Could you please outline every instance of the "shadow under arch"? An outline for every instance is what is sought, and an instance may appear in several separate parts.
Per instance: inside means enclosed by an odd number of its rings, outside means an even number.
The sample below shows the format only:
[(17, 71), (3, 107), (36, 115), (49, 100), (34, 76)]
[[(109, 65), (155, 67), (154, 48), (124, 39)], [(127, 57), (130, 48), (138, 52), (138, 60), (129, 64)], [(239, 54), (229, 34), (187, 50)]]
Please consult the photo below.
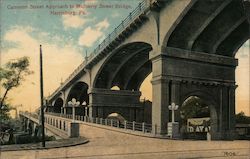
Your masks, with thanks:
[(67, 97), (66, 104), (74, 98), (82, 104), (85, 101), (88, 105), (89, 101), (88, 88), (89, 88), (88, 84), (87, 84), (84, 82), (77, 82), (71, 89)]
[(71, 114), (72, 112), (72, 111), (68, 105), (68, 102), (75, 98), (77, 102), (78, 101), (80, 102), (80, 106), (78, 107), (76, 107), (76, 115), (85, 115), (85, 110), (84, 106), (87, 106), (89, 103), (89, 96), (88, 91), (89, 85), (84, 82), (80, 81), (80, 82), (75, 83), (70, 90), (68, 95), (66, 99), (66, 109), (67, 114)]
[(61, 109), (63, 106), (64, 102), (62, 98), (57, 98), (53, 106), (55, 114), (56, 113), (61, 113)]
[(149, 53), (152, 49), (152, 46), (150, 44), (143, 42), (134, 42), (132, 43), (128, 43), (123, 45), (111, 52), (102, 65), (98, 71), (93, 83), (93, 87), (96, 88), (102, 88), (109, 89), (113, 86), (116, 85), (120, 87), (122, 89), (127, 89), (124, 87), (130, 79), (127, 78), (132, 78), (131, 75), (134, 75), (137, 70), (141, 69), (145, 62), (149, 61)]
[(189, 97), (194, 96), (199, 98), (205, 102), (208, 107), (210, 111), (210, 125), (211, 127), (210, 132), (212, 139), (215, 138), (218, 131), (219, 125), (219, 118), (218, 120), (219, 115), (218, 115), (216, 107), (219, 104), (215, 101), (217, 100), (214, 100), (212, 95), (206, 92), (200, 91), (194, 91), (189, 93), (188, 93), (181, 97), (181, 106), (179, 110), (180, 110), (183, 105), (183, 104)]

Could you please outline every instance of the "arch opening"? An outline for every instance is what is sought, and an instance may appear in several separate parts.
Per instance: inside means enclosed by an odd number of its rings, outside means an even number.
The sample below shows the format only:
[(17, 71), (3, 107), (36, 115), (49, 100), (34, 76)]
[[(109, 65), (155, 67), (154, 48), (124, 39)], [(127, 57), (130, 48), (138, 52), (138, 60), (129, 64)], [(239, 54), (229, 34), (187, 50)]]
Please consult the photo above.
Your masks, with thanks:
[(106, 119), (107, 119), (107, 125), (110, 125), (116, 127), (124, 128), (125, 122), (126, 121), (128, 121), (119, 113), (116, 112), (109, 114)]
[(72, 114), (72, 110), (73, 109), (69, 108), (68, 102), (72, 100), (73, 98), (77, 99), (75, 100), (80, 102), (80, 104), (78, 108), (77, 106), (75, 111), (76, 115), (85, 115), (85, 108), (89, 103), (88, 85), (84, 82), (79, 82), (75, 84), (71, 89), (68, 96), (66, 101), (67, 103), (66, 102), (67, 108), (67, 114)]
[(61, 113), (61, 109), (63, 106), (63, 99), (62, 98), (58, 98), (55, 102), (54, 107), (54, 112), (57, 113)]
[(151, 82), (152, 78), (152, 71), (144, 80), (141, 84), (139, 88), (141, 89), (139, 89), (141, 93), (140, 101), (143, 108), (143, 122), (150, 124), (152, 124), (152, 101), (153, 103), (152, 98), (152, 86)]
[(110, 90), (117, 90), (115, 91), (121, 90), (119, 86), (114, 86), (110, 88), (112, 89)]
[(69, 94), (67, 98), (67, 104), (70, 101), (74, 98), (82, 104), (84, 102), (86, 102), (88, 105), (89, 101), (88, 89), (88, 85), (84, 82), (79, 82), (75, 84), (71, 89)]
[(236, 53), (235, 57), (238, 59), (238, 66), (236, 67), (235, 76), (235, 80), (238, 87), (237, 88), (235, 92), (235, 97), (236, 113), (244, 112), (245, 114), (249, 116), (250, 114), (249, 95), (249, 88), (250, 78), (249, 80), (250, 64), (249, 56), (250, 50), (249, 51), (250, 44), (250, 40), (248, 40), (242, 45)]
[(114, 112), (116, 113), (112, 113), (107, 116), (107, 119), (111, 119), (118, 120), (120, 122), (124, 122), (126, 120), (121, 114)]
[(179, 113), (179, 123), (180, 133), (182, 137), (182, 138), (201, 139), (206, 139), (208, 131), (210, 133), (216, 132), (217, 126), (217, 114), (213, 104), (208, 102), (207, 100), (201, 97), (194, 95), (192, 95), (185, 99), (180, 108)]
[(142, 42), (132, 42), (134, 43), (129, 43), (122, 46), (112, 52), (102, 66), (98, 72), (95, 78), (94, 83), (94, 87), (97, 88), (103, 88), (110, 89), (114, 86), (118, 86), (121, 90), (130, 90), (134, 89), (130, 82), (133, 77), (135, 82), (136, 81), (138, 76), (138, 71), (142, 71), (145, 70), (146, 64), (149, 65), (149, 53), (152, 49), (152, 45)]

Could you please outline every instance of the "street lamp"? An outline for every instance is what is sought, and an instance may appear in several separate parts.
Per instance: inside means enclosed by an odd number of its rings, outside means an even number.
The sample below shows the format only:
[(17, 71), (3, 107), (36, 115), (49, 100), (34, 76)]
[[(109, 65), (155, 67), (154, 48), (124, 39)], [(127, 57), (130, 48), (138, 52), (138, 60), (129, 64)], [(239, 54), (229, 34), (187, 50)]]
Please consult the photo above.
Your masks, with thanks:
[(85, 100), (82, 104), (83, 108), (84, 106), (85, 112), (84, 116), (87, 116), (87, 104)]
[(75, 98), (71, 98), (73, 99), (67, 103), (69, 104), (67, 105), (72, 106), (72, 111), (73, 121), (75, 121), (75, 107), (79, 106), (80, 104), (80, 103), (78, 100), (77, 102)]
[(174, 117), (175, 117), (174, 112), (175, 111), (177, 110), (179, 106), (177, 105), (173, 102), (171, 105), (170, 104), (168, 108), (170, 108), (168, 109), (172, 111), (172, 123), (174, 123), (175, 122)]
[(168, 123), (168, 133), (171, 137), (172, 138), (177, 137), (179, 133), (179, 129), (178, 131), (179, 127), (178, 122), (175, 122), (174, 116), (175, 117), (174, 113), (178, 108), (179, 106), (177, 105), (173, 102), (172, 104), (168, 106), (169, 110), (173, 111), (172, 112), (172, 119), (171, 123)]
[(63, 116), (63, 111), (64, 109), (62, 105), (60, 112), (60, 115)]

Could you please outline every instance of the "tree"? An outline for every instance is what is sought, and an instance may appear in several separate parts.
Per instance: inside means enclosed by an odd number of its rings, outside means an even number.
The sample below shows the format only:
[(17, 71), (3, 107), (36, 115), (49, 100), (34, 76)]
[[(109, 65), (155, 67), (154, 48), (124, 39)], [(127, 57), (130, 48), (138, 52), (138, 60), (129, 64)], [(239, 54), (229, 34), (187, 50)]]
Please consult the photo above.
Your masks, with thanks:
[(3, 104), (2, 108), (0, 110), (0, 123), (2, 123), (2, 122), (10, 119), (10, 115), (9, 112), (11, 109), (9, 105), (10, 104)]
[(210, 111), (208, 105), (201, 99), (200, 98), (195, 96), (192, 96), (185, 100), (181, 108), (180, 109), (181, 117), (182, 121), (180, 122), (185, 123), (186, 123), (187, 119), (192, 118), (196, 118), (209, 117), (210, 115)]
[(250, 124), (250, 117), (246, 116), (244, 112), (241, 111), (241, 112), (235, 115), (235, 117), (236, 123), (243, 124)]
[(10, 61), (5, 64), (5, 68), (1, 68), (0, 66), (0, 79), (1, 85), (5, 90), (3, 95), (4, 96), (0, 98), (0, 108), (2, 109), (5, 104), (5, 100), (9, 91), (14, 88), (19, 86), (24, 79), (24, 77), (28, 75), (33, 73), (33, 72), (29, 70), (29, 60), (27, 56), (23, 57), (13, 60)]

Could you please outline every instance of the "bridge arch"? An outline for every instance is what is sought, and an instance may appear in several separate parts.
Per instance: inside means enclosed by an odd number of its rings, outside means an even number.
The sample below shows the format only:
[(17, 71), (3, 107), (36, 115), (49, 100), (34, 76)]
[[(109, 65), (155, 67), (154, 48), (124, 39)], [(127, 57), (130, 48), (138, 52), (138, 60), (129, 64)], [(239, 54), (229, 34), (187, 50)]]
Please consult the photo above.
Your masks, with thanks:
[(169, 47), (182, 49), (196, 52), (200, 52), (220, 55), (234, 57), (236, 52), (240, 47), (249, 37), (249, 26), (246, 15), (244, 9), (243, 3), (239, 0), (235, 0), (217, 1), (208, 0), (206, 1), (196, 1), (188, 11), (182, 18), (180, 22), (178, 21), (177, 25), (173, 25), (174, 28), (167, 34), (163, 43), (163, 48)]
[[(89, 105), (89, 98), (88, 89), (89, 87), (87, 83), (80, 81), (76, 83), (75, 83), (70, 90), (67, 96), (66, 101), (66, 113), (68, 114), (72, 114), (72, 109), (68, 104), (68, 102), (72, 100), (73, 98), (77, 99), (75, 100), (80, 102), (80, 103), (79, 107), (76, 107), (76, 112), (74, 112), (78, 115), (86, 115), (86, 113), (89, 111), (84, 108), (88, 105)], [(87, 112), (85, 112), (86, 110)]]
[[(203, 101), (208, 107), (210, 112), (210, 117), (211, 127), (210, 131), (212, 138), (217, 138), (218, 131), (219, 125), (219, 120), (218, 116), (219, 112), (219, 105), (218, 100), (217, 102), (215, 97), (214, 99), (214, 96), (208, 92), (204, 91), (196, 90), (195, 91), (191, 91), (183, 95), (182, 96), (180, 101), (181, 101), (180, 107), (179, 111), (181, 110), (184, 103), (191, 97), (197, 97)], [(179, 113), (180, 116), (180, 112)]]
[[(134, 43), (129, 43), (122, 46), (117, 49), (108, 57), (99, 70), (95, 78), (94, 83), (94, 88), (102, 88), (109, 89), (113, 86), (117, 86), (122, 90), (130, 90), (136, 88), (131, 86), (130, 86), (132, 82), (130, 81), (134, 81), (138, 80), (137, 85), (143, 83), (141, 79), (145, 79), (147, 75), (151, 72), (151, 63), (149, 59), (149, 53), (152, 49), (152, 46), (150, 44), (143, 42), (132, 42)], [(138, 73), (141, 73), (140, 76), (146, 76), (144, 77), (138, 78)]]
[(173, 23), (167, 32), (166, 31), (164, 38), (163, 36), (162, 46), (162, 50), (165, 51), (166, 51), (165, 48), (167, 45), (170, 37), (176, 28), (188, 12), (192, 6), (196, 3), (197, 0), (194, 0), (190, 2), (183, 10)]
[(80, 81), (80, 82), (75, 83), (70, 90), (68, 95), (67, 97), (66, 104), (74, 98), (82, 104), (85, 101), (88, 105), (89, 101), (88, 90), (89, 87), (87, 83), (83, 82)]

